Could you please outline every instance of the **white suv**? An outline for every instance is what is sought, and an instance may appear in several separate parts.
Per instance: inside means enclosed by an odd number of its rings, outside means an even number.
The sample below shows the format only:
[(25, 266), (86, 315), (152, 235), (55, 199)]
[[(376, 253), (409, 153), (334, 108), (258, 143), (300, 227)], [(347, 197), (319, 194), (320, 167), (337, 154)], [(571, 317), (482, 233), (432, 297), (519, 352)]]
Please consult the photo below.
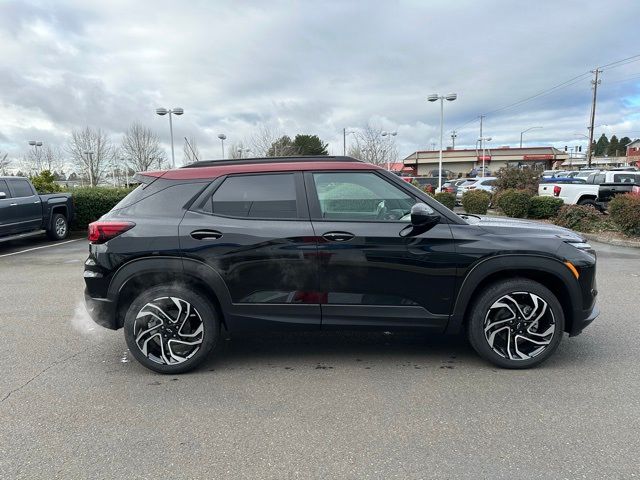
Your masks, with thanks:
[(469, 179), (458, 187), (456, 194), (456, 202), (459, 203), (461, 202), (463, 194), (468, 191), (473, 190), (483, 190), (493, 194), (495, 187), (496, 177), (482, 177), (480, 178), (475, 178)]

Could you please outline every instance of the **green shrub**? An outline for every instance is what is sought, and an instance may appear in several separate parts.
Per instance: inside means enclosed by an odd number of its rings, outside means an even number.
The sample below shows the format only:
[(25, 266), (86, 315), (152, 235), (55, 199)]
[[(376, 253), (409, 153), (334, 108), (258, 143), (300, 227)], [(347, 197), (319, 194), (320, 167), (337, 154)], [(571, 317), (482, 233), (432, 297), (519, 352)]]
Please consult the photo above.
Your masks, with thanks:
[(434, 198), (439, 202), (451, 210), (453, 210), (455, 206), (456, 199), (454, 194), (447, 192), (440, 192), (435, 194)]
[(51, 171), (47, 170), (43, 170), (40, 174), (29, 177), (32, 183), (38, 194), (44, 194), (61, 192), (62, 190), (61, 186), (55, 183), (55, 178)]
[(497, 205), (508, 217), (525, 218), (529, 212), (531, 194), (525, 190), (508, 189), (501, 192), (497, 200)]
[(466, 213), (473, 214), (486, 214), (491, 200), (491, 194), (483, 190), (469, 190), (462, 195), (462, 204)]
[(624, 234), (636, 236), (640, 234), (640, 195), (632, 194), (619, 195), (609, 202), (608, 209), (610, 215), (614, 223)]
[(530, 205), (528, 215), (529, 218), (536, 219), (546, 219), (555, 217), (560, 209), (564, 204), (563, 200), (559, 198), (548, 196), (533, 196), (530, 200)]
[(495, 183), (496, 192), (500, 192), (509, 189), (524, 190), (529, 191), (531, 195), (535, 195), (537, 192), (540, 179), (540, 172), (532, 169), (521, 169), (508, 167), (504, 167), (499, 169), (496, 175), (497, 179)]
[(88, 224), (96, 220), (113, 208), (116, 204), (132, 191), (131, 189), (102, 187), (96, 187), (92, 188), (80, 188), (73, 190), (72, 194), (76, 213), (76, 217), (72, 227), (76, 229), (86, 229)]
[(603, 215), (598, 212), (593, 206), (569, 205), (564, 205), (559, 210), (557, 215), (554, 220), (554, 223), (563, 227), (582, 232), (592, 232), (601, 230), (601, 222)]

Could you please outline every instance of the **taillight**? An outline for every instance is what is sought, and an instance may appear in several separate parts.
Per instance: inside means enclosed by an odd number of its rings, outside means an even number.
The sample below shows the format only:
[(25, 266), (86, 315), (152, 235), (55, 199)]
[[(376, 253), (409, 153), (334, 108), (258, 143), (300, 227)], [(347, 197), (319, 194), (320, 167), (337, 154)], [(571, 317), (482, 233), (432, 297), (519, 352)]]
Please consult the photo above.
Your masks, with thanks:
[(640, 186), (633, 186), (632, 189), (631, 193), (635, 195), (640, 195)]
[(561, 187), (557, 185), (555, 185), (553, 189), (553, 195), (557, 197), (560, 195), (561, 191)]
[(121, 234), (134, 227), (136, 223), (124, 221), (96, 221), (88, 225), (88, 239), (91, 244), (101, 244), (116, 237)]

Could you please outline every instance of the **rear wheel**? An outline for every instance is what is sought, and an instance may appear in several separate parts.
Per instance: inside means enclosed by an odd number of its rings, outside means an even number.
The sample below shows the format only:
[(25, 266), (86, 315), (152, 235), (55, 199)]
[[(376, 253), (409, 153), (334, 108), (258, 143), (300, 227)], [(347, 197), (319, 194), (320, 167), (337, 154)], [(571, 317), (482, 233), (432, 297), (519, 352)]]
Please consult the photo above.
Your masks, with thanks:
[(562, 308), (554, 294), (540, 283), (526, 279), (514, 279), (495, 283), (482, 292), (473, 307), (467, 330), (470, 343), (481, 356), (500, 367), (518, 369), (536, 366), (543, 362), (553, 353), (560, 343), (564, 329), (564, 316)]
[(63, 214), (57, 213), (53, 215), (53, 216), (49, 230), (47, 230), (47, 235), (53, 240), (62, 240), (67, 237), (68, 231), (68, 225), (67, 218)]
[(130, 351), (143, 366), (160, 373), (173, 374), (185, 372), (192, 369), (205, 360), (215, 345), (219, 336), (220, 324), (218, 315), (211, 303), (199, 293), (181, 286), (161, 285), (152, 288), (142, 293), (133, 301), (126, 314), (124, 324), (125, 338)]
[(591, 206), (595, 208), (598, 208), (597, 203), (592, 199), (581, 199), (578, 203), (578, 205), (587, 206)]

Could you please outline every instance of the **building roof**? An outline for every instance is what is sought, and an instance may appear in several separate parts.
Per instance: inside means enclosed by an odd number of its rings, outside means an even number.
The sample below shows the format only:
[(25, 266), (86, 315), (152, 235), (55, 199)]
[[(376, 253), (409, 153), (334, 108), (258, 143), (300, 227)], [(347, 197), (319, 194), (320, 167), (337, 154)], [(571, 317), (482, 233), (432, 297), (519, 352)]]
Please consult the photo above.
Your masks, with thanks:
[(640, 139), (637, 139), (631, 142), (626, 145), (626, 148), (634, 146), (632, 147), (635, 147), (640, 146)]
[(139, 173), (139, 175), (158, 177), (174, 180), (199, 179), (210, 179), (230, 174), (245, 173), (283, 172), (298, 171), (321, 170), (378, 170), (382, 168), (372, 164), (366, 163), (347, 157), (338, 157), (343, 160), (331, 159), (327, 160), (309, 159), (298, 159), (289, 157), (284, 159), (252, 159), (232, 161), (206, 162), (205, 166), (191, 165), (187, 168), (183, 168), (160, 171), (148, 171)]
[[(485, 155), (497, 157), (503, 156), (526, 155), (568, 155), (568, 153), (551, 146), (544, 146), (540, 147), (505, 147), (485, 148)], [(443, 156), (449, 159), (459, 157), (465, 157), (481, 155), (482, 149), (457, 149), (453, 150), (443, 150)], [(435, 155), (439, 156), (439, 150), (420, 150), (405, 157), (405, 162), (415, 160), (417, 154), (420, 157)]]

